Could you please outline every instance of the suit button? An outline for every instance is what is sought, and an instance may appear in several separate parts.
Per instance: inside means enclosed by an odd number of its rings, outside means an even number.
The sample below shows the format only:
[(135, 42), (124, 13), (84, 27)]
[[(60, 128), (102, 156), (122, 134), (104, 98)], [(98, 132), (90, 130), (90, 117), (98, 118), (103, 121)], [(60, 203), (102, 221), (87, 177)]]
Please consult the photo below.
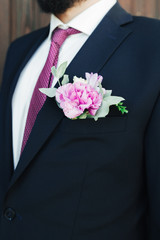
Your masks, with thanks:
[(16, 212), (11, 208), (7, 208), (6, 210), (5, 208), (4, 215), (5, 219), (9, 221), (11, 221), (15, 218), (16, 214)]

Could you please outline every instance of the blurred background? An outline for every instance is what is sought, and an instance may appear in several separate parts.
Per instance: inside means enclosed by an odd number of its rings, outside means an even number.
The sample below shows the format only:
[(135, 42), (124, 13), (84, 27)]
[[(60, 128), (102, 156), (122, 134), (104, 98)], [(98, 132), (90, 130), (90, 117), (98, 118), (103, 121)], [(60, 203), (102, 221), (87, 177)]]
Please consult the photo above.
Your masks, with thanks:
[[(1, 81), (3, 68), (7, 49), (11, 41), (12, 41), (18, 37), (23, 35), (32, 31), (48, 24), (50, 19), (49, 16), (41, 12), (40, 11), (37, 5), (37, 0), (0, 0), (0, 83)], [(129, 12), (134, 15), (151, 17), (152, 18), (160, 18), (160, 0), (119, 0), (119, 2), (123, 8), (124, 8)]]

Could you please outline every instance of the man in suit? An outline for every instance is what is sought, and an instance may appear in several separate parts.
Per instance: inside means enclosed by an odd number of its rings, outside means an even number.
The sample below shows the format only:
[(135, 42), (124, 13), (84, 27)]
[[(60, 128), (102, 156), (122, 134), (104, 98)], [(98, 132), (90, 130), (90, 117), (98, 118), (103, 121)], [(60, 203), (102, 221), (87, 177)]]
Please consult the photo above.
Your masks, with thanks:
[[(26, 240), (30, 239), (51, 240), (160, 240), (160, 156), (160, 62), (160, 21), (141, 17), (133, 17), (122, 9), (116, 0), (89, 0), (83, 1), (57, 0), (38, 0), (39, 4), (43, 10), (52, 14), (50, 26), (39, 30), (20, 38), (12, 43), (8, 52), (0, 95), (0, 210), (1, 214), (0, 229), (0, 240)], [(71, 80), (73, 76), (84, 77), (85, 72), (97, 72), (104, 77), (103, 85), (106, 89), (113, 90), (113, 95), (124, 97), (129, 113), (123, 116), (115, 107), (111, 107), (109, 115), (96, 121), (92, 119), (78, 120), (71, 120), (66, 118), (54, 99), (46, 98), (41, 106), (31, 103), (35, 98), (36, 84), (45, 82), (44, 71), (48, 73), (46, 69), (51, 51), (55, 59), (55, 52), (52, 48), (56, 30), (63, 32), (68, 31), (68, 27), (73, 32), (60, 44), (56, 54), (57, 58), (56, 67), (65, 61), (69, 62), (67, 72)], [(36, 106), (31, 115), (31, 121), (35, 117), (26, 139), (24, 136), (26, 131), (30, 109)]]

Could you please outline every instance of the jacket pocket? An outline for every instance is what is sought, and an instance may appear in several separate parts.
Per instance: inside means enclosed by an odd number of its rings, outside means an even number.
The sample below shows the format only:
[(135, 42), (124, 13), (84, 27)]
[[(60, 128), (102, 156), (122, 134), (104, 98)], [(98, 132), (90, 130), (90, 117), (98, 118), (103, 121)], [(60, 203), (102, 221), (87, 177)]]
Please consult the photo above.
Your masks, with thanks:
[(127, 116), (119, 117), (113, 116), (115, 117), (108, 117), (108, 116), (105, 118), (101, 118), (96, 121), (94, 119), (72, 120), (65, 118), (62, 121), (61, 126), (60, 128), (62, 132), (71, 133), (84, 134), (86, 135), (90, 133), (98, 134), (100, 133), (102, 134), (108, 132), (113, 132), (124, 131), (126, 130)]

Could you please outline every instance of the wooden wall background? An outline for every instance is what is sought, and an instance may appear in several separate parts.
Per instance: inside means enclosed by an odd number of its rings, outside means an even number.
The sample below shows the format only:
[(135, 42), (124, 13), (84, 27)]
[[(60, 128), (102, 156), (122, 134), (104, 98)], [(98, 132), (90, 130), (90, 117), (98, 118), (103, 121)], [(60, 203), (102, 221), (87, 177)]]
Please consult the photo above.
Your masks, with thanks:
[[(40, 11), (37, 5), (37, 0), (0, 0), (0, 83), (1, 81), (2, 71), (4, 64), (5, 57), (7, 49), (11, 41), (12, 41), (18, 37), (35, 29), (39, 28), (48, 24), (49, 22), (49, 16), (41, 12)], [(135, 15), (142, 15), (150, 17), (159, 18), (160, 20), (160, 0), (119, 0), (120, 4), (129, 12)]]

